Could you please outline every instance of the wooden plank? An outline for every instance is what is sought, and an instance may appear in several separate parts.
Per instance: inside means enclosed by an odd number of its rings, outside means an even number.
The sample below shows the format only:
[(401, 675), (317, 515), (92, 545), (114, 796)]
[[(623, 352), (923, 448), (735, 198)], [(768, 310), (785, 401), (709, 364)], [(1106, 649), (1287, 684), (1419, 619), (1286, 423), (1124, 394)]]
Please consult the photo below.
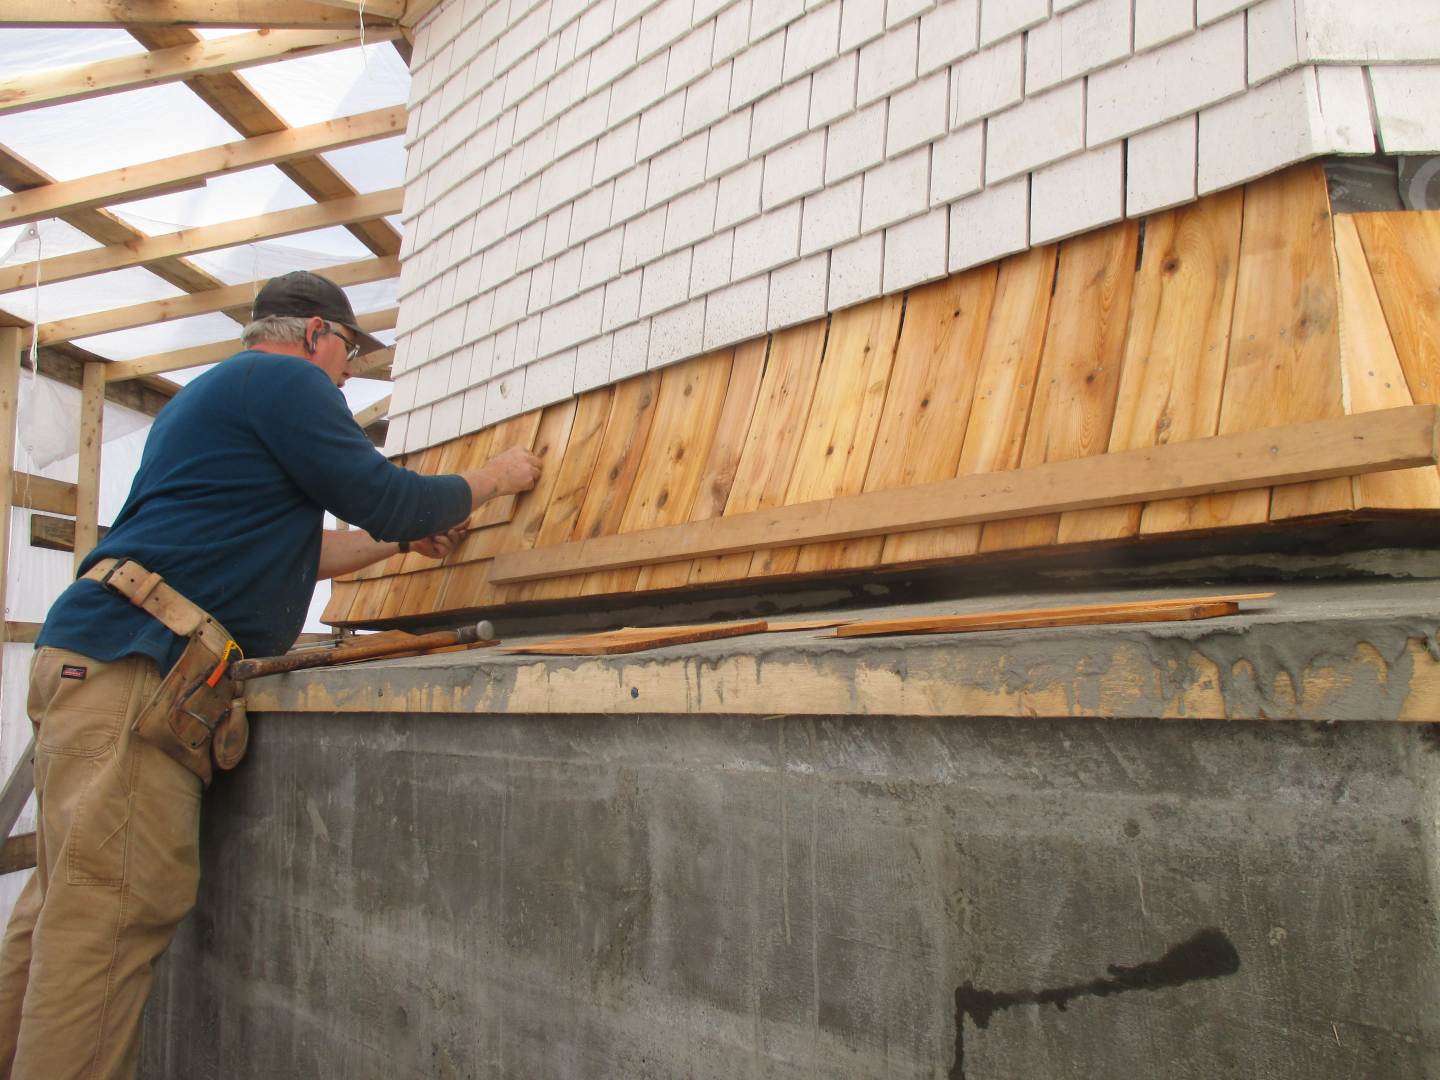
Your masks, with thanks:
[[(956, 476), (982, 361), (997, 285), (998, 267), (993, 265), (969, 271), (950, 280), (956, 285), (952, 301), (940, 312), (938, 321), (924, 327), (915, 320), (916, 294), (912, 293), (906, 319), (905, 337), (915, 330), (923, 330), (934, 342), (924, 398), (909, 428), (907, 461), (901, 479), (907, 486)], [(886, 536), (880, 562), (887, 564), (909, 562), (933, 557), (943, 551), (943, 537), (932, 533), (912, 533)]]
[[(214, 312), (237, 306), (248, 307), (265, 282), (255, 281), (160, 300), (156, 300), (40, 324), (37, 331), (41, 344), (49, 344)], [(396, 277), (399, 273), (399, 256), (384, 256), (325, 267), (316, 272), (340, 286), (367, 283)]]
[[(1333, 221), (1340, 286), (1340, 354), (1345, 387), (1346, 412), (1357, 413), (1407, 405), (1414, 401), (1387, 325), (1352, 215), (1337, 215)], [(1412, 509), (1440, 507), (1440, 472), (1435, 468), (1421, 468), (1354, 477), (1352, 495), (1356, 508), (1389, 508)]]
[[(1022, 467), (1101, 454), (1108, 445), (1130, 311), (1138, 237), (1138, 223), (1129, 221), (1067, 241), (1061, 246), (1043, 353), (1020, 463)], [(981, 549), (989, 551), (1049, 545), (1065, 540), (1070, 524), (1049, 515), (1031, 520), (988, 525), (982, 534)]]
[[(407, 0), (311, 0), (311, 2), (333, 7), (357, 14), (366, 14), (392, 19), (398, 19), (406, 12)], [(369, 31), (367, 31), (367, 40), (369, 40)]]
[[(358, 44), (359, 35), (353, 28), (326, 30), (262, 30), (149, 53), (30, 73), (0, 79), (0, 115), (18, 113), (44, 106), (78, 101), (124, 91), (176, 82), (198, 75), (232, 71), (278, 60), (317, 55)], [(398, 27), (368, 29), (365, 40), (390, 40), (401, 35)]]
[[(690, 514), (690, 521), (701, 521), (722, 515), (732, 487), (760, 391), (770, 339), (763, 337), (743, 343), (735, 348), (724, 404), (711, 441), (711, 446)], [(682, 561), (642, 568), (636, 589), (654, 589), (677, 588), (687, 585), (694, 568), (693, 562)]]
[(407, 120), (404, 107), (395, 106), (256, 137), (67, 181), (61, 181), (0, 197), (0, 224), (18, 224), (114, 202), (126, 202), (191, 186), (215, 176), (402, 134)]
[(783, 621), (767, 620), (766, 633), (776, 633), (799, 632), (831, 628), (848, 625), (856, 620), (852, 618), (822, 618), (816, 619)]
[[(541, 420), (542, 410), (537, 409), (507, 419), (496, 425), (487, 458), (495, 456), (515, 446), (520, 446), (533, 451)], [(517, 495), (511, 494), (492, 498), (473, 512), (469, 520), (469, 528), (476, 529), (510, 521), (514, 515)]]
[(1440, 403), (1440, 211), (1352, 215), (1352, 220), (1364, 247), (1378, 297), (1410, 391), (1416, 403)]
[(1095, 616), (1126, 615), (1166, 612), (1216, 604), (1236, 605), (1240, 603), (1273, 599), (1275, 592), (1263, 592), (1186, 598), (1170, 598), (1033, 609), (1022, 609), (911, 617), (893, 619), (852, 621), (838, 628), (835, 637), (858, 637), (921, 633), (946, 633), (1026, 626), (1040, 627), (1088, 621)]
[[(158, 260), (209, 251), (350, 223), (400, 211), (404, 192), (399, 187), (362, 195), (351, 196), (214, 225), (190, 228), (153, 236), (137, 238), (99, 248), (45, 259), (39, 264), (39, 279), (48, 284), (151, 263)], [(0, 268), (0, 292), (33, 286), (36, 279), (36, 264), (29, 263)]]
[[(1137, 279), (1108, 450), (1119, 451), (1214, 435), (1217, 429), (1233, 311), (1244, 193), (1238, 188), (1147, 219), (1143, 260)], [(1072, 516), (1066, 538), (1071, 542), (1126, 537), (1143, 530), (1153, 532), (1195, 527), (1189, 516), (1194, 502), (1183, 500), (1142, 506), (1134, 505), (1081, 512)]]
[[(824, 319), (773, 334), (757, 403), (726, 503), (726, 516), (783, 505), (808, 418), (825, 344), (828, 322)], [(746, 555), (699, 561), (692, 567), (690, 583), (743, 579), (753, 560)]]
[[(669, 366), (662, 371), (656, 403), (644, 454), (629, 493), (618, 528), (621, 533), (688, 521), (698, 492), (727, 391), (733, 357), (730, 349), (684, 363)], [(581, 584), (581, 595), (604, 595), (635, 591), (640, 570), (629, 569), (588, 575)]]
[(11, 480), (14, 505), (50, 513), (74, 517), (76, 513), (76, 485), (35, 475), (11, 470)]
[[(0, 28), (97, 28), (126, 29), (132, 26), (240, 28), (326, 29), (355, 27), (357, 13), (311, 0), (43, 0), (0, 0)], [(367, 25), (385, 25), (386, 18), (372, 11), (363, 17)]]
[(0, 852), (0, 874), (7, 874), (35, 868), (37, 864), (37, 848), (36, 833), (30, 832), (10, 836), (6, 838)]
[[(1048, 321), (1058, 247), (1051, 245), (1008, 257), (1000, 265), (982, 359), (956, 474), (962, 476), (1018, 468)], [(974, 524), (915, 532), (932, 558), (951, 558), (978, 552), (983, 528)]]
[[(219, 362), (242, 350), (245, 346), (237, 339), (156, 354), (128, 361), (118, 361), (107, 364), (105, 368), (107, 383), (137, 378)], [(395, 328), (399, 308), (393, 307), (357, 315), (356, 320), (361, 329), (368, 333)], [(373, 364), (388, 364), (393, 354), (393, 349), (386, 349), (360, 358), (353, 367), (357, 377), (376, 377), (370, 369)]]
[[(1326, 184), (1322, 165), (1313, 161), (1246, 185), (1239, 271), (1230, 349), (1218, 431), (1222, 434), (1343, 415), (1338, 332), (1337, 274)], [(1213, 512), (1230, 526), (1352, 508), (1349, 480), (1335, 479), (1313, 485), (1270, 493), (1255, 491), (1235, 496)]]
[[(887, 395), (905, 304), (904, 296), (895, 294), (834, 313), (811, 409), (785, 500), (789, 504), (862, 492)], [(816, 572), (854, 566), (852, 546), (842, 543), (791, 547), (758, 553), (752, 561), (752, 573)]]
[(1185, 621), (1238, 614), (1239, 606), (1231, 601), (1172, 605), (1163, 605), (1123, 611), (1068, 612), (1060, 610), (1043, 613), (996, 613), (972, 618), (968, 616), (955, 616), (955, 623), (942, 619), (916, 620), (923, 625), (912, 627), (897, 626), (898, 620), (888, 623), (856, 623), (837, 629), (836, 636), (855, 637), (916, 634), (962, 633), (1088, 625)]
[[(53, 516), (34, 512), (30, 517), (30, 545), (37, 548), (69, 552), (75, 551), (75, 534), (76, 524), (74, 518)], [(97, 542), (109, 533), (108, 527), (99, 527), (97, 531)]]
[(74, 547), (74, 563), (77, 573), (82, 562), (98, 542), (98, 522), (101, 457), (103, 438), (104, 382), (103, 363), (91, 361), (84, 370), (79, 423), (79, 450)]
[(1063, 460), (1013, 471), (967, 476), (918, 486), (741, 514), (711, 521), (593, 539), (497, 558), (491, 579), (502, 582), (724, 554), (749, 549), (1053, 513), (1167, 497), (1237, 490), (1436, 463), (1437, 406), (1420, 405), (1127, 451)]
[(525, 645), (502, 647), (497, 651), (507, 653), (573, 656), (614, 655), (764, 632), (767, 624), (763, 619), (754, 621), (651, 628), (630, 628)]
[(378, 421), (385, 418), (388, 414), (391, 403), (391, 395), (387, 394), (382, 398), (354, 414), (356, 424), (364, 430)]
[[(580, 510), (589, 489), (614, 401), (615, 390), (612, 385), (590, 390), (578, 398), (569, 438), (561, 454), (539, 528), (530, 547), (540, 547), (570, 541), (573, 537)], [(573, 582), (560, 578), (549, 581), (531, 582), (502, 588), (506, 600), (528, 600), (564, 594), (571, 584), (578, 588), (578, 578)], [(487, 562), (485, 573), (488, 581), (489, 567)]]
[(18, 397), (22, 343), (20, 330), (10, 327), (0, 327), (0, 614), (6, 610), (10, 555), (9, 551), (11, 511), (15, 503), (17, 473), (13, 470), (18, 410)]

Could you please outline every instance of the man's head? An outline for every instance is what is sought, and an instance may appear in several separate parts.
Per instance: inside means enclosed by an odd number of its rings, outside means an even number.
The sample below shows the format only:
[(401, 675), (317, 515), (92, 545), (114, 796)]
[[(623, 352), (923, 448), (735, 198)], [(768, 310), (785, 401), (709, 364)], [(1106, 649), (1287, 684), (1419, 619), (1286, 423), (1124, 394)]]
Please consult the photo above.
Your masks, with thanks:
[(246, 347), (301, 356), (322, 368), (338, 387), (349, 377), (351, 363), (358, 356), (384, 347), (382, 343), (360, 329), (348, 299), (339, 287), (321, 276), (305, 271), (295, 271), (272, 279), (262, 287), (253, 304), (251, 321), (244, 329), (242, 340)]

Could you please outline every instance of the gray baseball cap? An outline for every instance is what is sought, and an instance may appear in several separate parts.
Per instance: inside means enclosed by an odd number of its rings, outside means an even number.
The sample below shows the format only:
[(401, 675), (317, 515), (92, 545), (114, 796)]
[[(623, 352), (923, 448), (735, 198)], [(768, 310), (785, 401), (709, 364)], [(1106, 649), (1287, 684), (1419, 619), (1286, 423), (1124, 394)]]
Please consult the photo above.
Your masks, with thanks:
[(354, 334), (363, 354), (386, 348), (384, 343), (360, 329), (348, 298), (342, 289), (324, 277), (309, 271), (293, 271), (271, 279), (263, 286), (255, 298), (252, 309), (252, 320), (273, 316), (284, 316), (306, 318), (317, 316), (346, 327)]

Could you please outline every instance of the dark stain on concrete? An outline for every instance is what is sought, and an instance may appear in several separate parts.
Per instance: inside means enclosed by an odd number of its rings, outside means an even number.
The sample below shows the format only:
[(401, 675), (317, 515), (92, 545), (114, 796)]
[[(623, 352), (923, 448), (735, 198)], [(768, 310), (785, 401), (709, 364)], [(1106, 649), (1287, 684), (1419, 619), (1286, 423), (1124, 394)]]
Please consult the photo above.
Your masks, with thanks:
[(1002, 992), (982, 989), (967, 981), (955, 990), (955, 1059), (949, 1075), (952, 1080), (964, 1080), (964, 1028), (967, 1015), (973, 1019), (977, 1028), (986, 1029), (994, 1013), (1019, 1005), (1052, 1005), (1063, 1012), (1074, 999), (1090, 997), (1103, 997), (1136, 990), (1149, 991), (1175, 987), (1194, 981), (1231, 976), (1240, 970), (1240, 957), (1234, 945), (1224, 933), (1214, 928), (1206, 928), (1165, 952), (1160, 959), (1132, 966), (1108, 965), (1109, 977), (1056, 988)]

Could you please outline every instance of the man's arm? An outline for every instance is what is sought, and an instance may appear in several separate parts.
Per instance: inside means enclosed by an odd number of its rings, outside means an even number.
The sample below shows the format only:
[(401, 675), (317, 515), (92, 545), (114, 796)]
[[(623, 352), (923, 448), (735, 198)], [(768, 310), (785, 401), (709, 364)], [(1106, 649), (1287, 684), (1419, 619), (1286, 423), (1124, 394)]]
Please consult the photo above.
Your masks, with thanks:
[[(512, 447), (489, 461), (479, 469), (461, 475), (471, 487), (472, 508), (499, 495), (523, 492), (533, 487), (540, 473), (540, 459), (524, 448)], [(375, 540), (362, 529), (325, 530), (322, 539), (318, 576), (325, 579), (356, 571), (397, 553), (399, 549), (398, 543)], [(448, 531), (410, 543), (410, 550), (429, 558), (442, 559), (451, 553), (464, 537), (466, 530), (463, 522)]]

